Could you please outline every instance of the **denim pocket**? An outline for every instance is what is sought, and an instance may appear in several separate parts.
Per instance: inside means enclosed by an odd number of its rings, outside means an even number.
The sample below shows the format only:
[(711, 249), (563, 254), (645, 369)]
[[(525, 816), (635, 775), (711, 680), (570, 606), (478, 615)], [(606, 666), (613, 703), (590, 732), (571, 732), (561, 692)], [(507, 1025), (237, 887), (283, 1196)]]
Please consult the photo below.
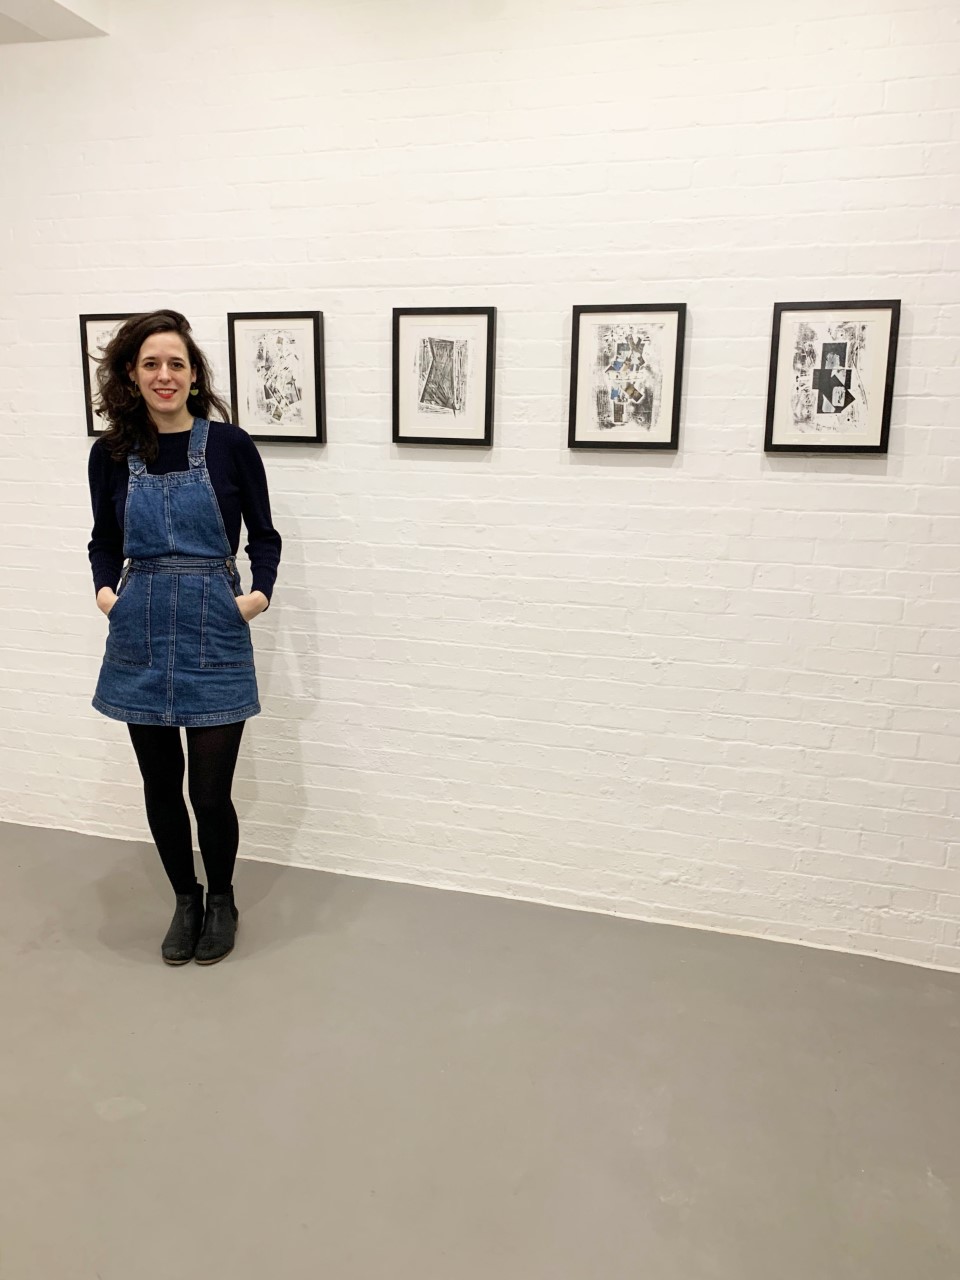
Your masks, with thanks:
[(200, 666), (204, 668), (253, 667), (254, 659), (250, 628), (237, 606), (230, 580), (225, 573), (217, 573), (204, 578), (200, 646)]
[(131, 667), (148, 667), (152, 665), (149, 621), (152, 578), (150, 574), (131, 573), (122, 586), (117, 599), (108, 616), (109, 627), (104, 659), (115, 665)]

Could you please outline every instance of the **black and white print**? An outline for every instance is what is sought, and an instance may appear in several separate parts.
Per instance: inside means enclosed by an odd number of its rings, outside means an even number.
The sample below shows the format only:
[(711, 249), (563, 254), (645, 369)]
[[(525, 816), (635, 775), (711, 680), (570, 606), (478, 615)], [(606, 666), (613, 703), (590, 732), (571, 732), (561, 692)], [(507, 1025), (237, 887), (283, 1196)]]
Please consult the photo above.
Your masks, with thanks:
[(300, 335), (291, 328), (263, 329), (250, 333), (248, 340), (248, 351), (250, 376), (246, 384), (243, 408), (245, 419), (252, 424), (264, 427), (301, 427), (303, 420), (304, 382), (304, 363)]
[(676, 448), (678, 440), (680, 393), (685, 312), (685, 304), (637, 305), (614, 307), (574, 307), (572, 347), (569, 443), (571, 448)]
[(322, 315), (318, 312), (298, 313), (232, 313), (228, 316), (232, 410), (235, 422), (259, 441), (324, 441), (324, 401), (322, 335)]
[(116, 334), (122, 323), (134, 313), (112, 313), (108, 314), (89, 314), (80, 316), (81, 354), (83, 372), (87, 434), (93, 436), (102, 434), (106, 426), (93, 410), (93, 399), (97, 389), (97, 367), (107, 345)]
[(766, 450), (886, 452), (899, 317), (899, 301), (821, 304), (777, 304), (775, 309), (767, 417)]
[(463, 415), (467, 406), (467, 392), (470, 364), (470, 340), (431, 336), (425, 336), (420, 339), (418, 354), (418, 406), (421, 413)]
[(447, 310), (411, 308), (394, 310), (393, 379), (394, 383), (393, 438), (396, 443), (490, 444), (492, 440), (495, 311), (491, 308), (454, 308)]

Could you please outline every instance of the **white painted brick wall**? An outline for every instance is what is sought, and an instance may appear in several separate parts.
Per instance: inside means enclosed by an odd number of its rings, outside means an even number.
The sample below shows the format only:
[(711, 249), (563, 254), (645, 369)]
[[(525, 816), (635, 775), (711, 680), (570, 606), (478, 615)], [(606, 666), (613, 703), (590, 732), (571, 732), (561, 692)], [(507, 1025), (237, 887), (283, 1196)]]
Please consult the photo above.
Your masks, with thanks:
[[(275, 607), (256, 624), (265, 714), (251, 726), (237, 784), (248, 856), (766, 935), (960, 969), (960, 505), (960, 285), (960, 10), (932, 0), (855, 0), (794, 6), (702, 0), (451, 0), (252, 3), (118, 4), (109, 40), (0, 48), (0, 486), (6, 586), (0, 681), (0, 813), (9, 820), (128, 837), (145, 836), (137, 773), (123, 730), (89, 709), (104, 633), (85, 562), (89, 523), (76, 315), (170, 304), (189, 314), (225, 385), (227, 311), (319, 307), (327, 316), (329, 446), (265, 449), (285, 555)], [(889, 458), (803, 459), (761, 453), (772, 303), (776, 300), (901, 296), (903, 319)], [(570, 313), (574, 303), (683, 300), (691, 308), (680, 455), (583, 457), (565, 449)], [(499, 307), (496, 445), (491, 452), (394, 448), (390, 443), (390, 308), (434, 303)]]

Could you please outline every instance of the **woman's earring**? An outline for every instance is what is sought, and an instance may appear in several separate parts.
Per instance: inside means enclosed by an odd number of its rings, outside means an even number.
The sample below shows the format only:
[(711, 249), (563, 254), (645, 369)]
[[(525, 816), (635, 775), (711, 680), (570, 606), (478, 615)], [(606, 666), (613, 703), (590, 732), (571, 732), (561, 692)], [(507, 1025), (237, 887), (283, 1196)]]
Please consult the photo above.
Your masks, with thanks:
[(137, 384), (133, 382), (132, 387), (132, 393), (134, 398), (140, 398), (141, 393), (139, 388)]
[(199, 390), (195, 383), (191, 388), (189, 395), (192, 397), (199, 395)]

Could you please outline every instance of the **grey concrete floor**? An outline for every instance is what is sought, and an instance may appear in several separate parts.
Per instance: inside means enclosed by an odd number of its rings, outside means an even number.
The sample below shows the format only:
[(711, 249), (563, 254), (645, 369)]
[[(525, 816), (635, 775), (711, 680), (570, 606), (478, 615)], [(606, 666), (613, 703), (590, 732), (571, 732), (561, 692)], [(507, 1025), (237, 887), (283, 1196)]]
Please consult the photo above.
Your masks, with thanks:
[(237, 953), (215, 968), (166, 968), (156, 952), (171, 910), (155, 854), (146, 846), (10, 825), (0, 827), (0, 1280), (490, 1280), (955, 1280), (960, 1274), (960, 976), (794, 947), (474, 896), (246, 862), (237, 873), (242, 925)]

